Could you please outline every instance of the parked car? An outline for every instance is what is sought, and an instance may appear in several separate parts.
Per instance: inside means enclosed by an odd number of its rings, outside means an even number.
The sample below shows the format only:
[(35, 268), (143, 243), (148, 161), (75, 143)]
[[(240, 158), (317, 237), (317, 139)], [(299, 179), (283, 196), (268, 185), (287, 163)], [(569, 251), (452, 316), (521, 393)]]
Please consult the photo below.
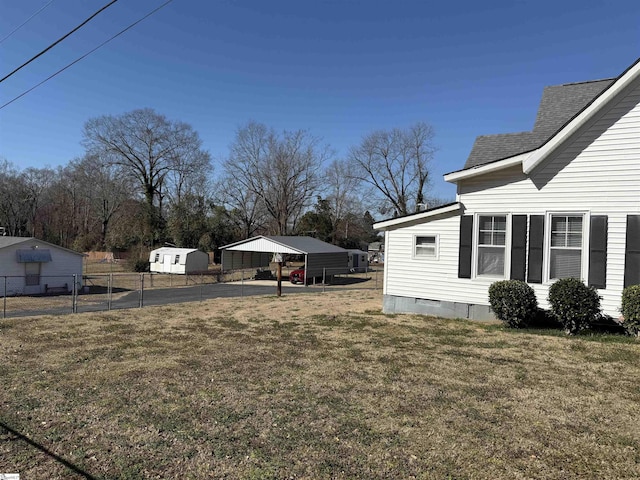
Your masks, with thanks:
[(292, 271), (289, 275), (290, 282), (294, 284), (302, 283), (303, 285), (305, 282), (305, 271), (304, 267), (303, 267), (296, 270)]

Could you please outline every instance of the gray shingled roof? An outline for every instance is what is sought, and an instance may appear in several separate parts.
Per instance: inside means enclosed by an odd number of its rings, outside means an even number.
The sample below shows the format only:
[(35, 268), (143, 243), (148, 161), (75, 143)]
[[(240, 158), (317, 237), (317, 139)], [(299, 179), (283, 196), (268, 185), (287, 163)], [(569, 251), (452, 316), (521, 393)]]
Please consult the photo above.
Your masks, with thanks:
[(481, 136), (477, 137), (464, 167), (466, 169), (507, 158), (539, 148), (544, 144), (568, 122), (578, 114), (616, 80), (614, 79), (607, 79), (586, 82), (549, 86), (544, 89), (533, 130), (524, 132)]
[(0, 236), (0, 249), (3, 248), (13, 245), (25, 242), (32, 239), (34, 237), (24, 237), (4, 236)]
[(285, 245), (297, 250), (307, 253), (327, 253), (346, 252), (346, 250), (338, 246), (333, 245), (312, 237), (304, 236), (266, 236), (264, 237), (282, 245)]

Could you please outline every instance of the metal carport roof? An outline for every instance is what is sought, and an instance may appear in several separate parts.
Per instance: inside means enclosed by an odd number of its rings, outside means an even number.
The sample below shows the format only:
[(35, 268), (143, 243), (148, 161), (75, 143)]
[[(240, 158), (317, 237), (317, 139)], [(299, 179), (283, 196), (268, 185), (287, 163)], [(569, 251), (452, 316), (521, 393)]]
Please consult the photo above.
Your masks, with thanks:
[(258, 236), (221, 247), (220, 250), (261, 252), (268, 253), (307, 254), (332, 253), (347, 252), (342, 248), (311, 237), (303, 236)]

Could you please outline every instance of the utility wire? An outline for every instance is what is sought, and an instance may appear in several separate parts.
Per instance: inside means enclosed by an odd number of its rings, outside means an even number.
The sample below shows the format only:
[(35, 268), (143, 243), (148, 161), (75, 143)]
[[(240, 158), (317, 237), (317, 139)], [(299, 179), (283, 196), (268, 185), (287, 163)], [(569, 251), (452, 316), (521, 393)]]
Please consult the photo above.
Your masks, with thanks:
[(54, 47), (75, 32), (85, 25), (103, 11), (118, 1), (119, 0), (112, 0), (111, 2), (101, 8), (79, 25), (69, 32), (60, 38), (52, 44), (30, 59), (15, 69), (10, 73), (1, 79), (0, 78), (0, 83), (1, 83), (27, 65)]
[(37, 15), (52, 3), (55, 0), (51, 0), (34, 13), (21, 24), (0, 40), (0, 44), (2, 43), (16, 32)]
[(155, 13), (173, 1), (174, 0), (169, 0), (125, 28), (105, 41), (75, 60), (59, 70), (24, 92), (6, 103), (0, 106), (0, 110), (29, 93), (56, 76), (80, 61), (111, 41), (135, 26), (136, 25)]

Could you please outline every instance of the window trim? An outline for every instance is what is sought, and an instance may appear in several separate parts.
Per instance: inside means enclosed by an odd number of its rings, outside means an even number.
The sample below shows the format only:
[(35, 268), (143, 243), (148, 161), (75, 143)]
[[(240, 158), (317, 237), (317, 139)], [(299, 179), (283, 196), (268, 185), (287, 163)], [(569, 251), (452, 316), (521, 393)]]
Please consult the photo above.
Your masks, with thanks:
[(560, 279), (550, 277), (551, 267), (551, 255), (552, 219), (557, 216), (582, 217), (582, 239), (580, 269), (580, 280), (584, 282), (588, 282), (589, 256), (589, 246), (590, 240), (589, 236), (590, 222), (590, 211), (562, 211), (547, 211), (545, 215), (545, 228), (544, 241), (543, 264), (543, 272), (544, 284), (552, 284)]
[[(512, 229), (511, 222), (512, 212), (476, 212), (474, 214), (472, 258), (472, 278), (480, 280), (491, 280), (491, 281), (507, 279), (510, 277), (511, 251), (511, 239)], [(504, 270), (502, 275), (479, 274), (478, 271), (480, 224), (480, 217), (505, 217), (505, 233), (504, 254)]]
[[(439, 234), (414, 234), (412, 241), (412, 258), (416, 260), (439, 260)], [(435, 250), (433, 255), (417, 255), (417, 239), (425, 237), (433, 237), (435, 241), (434, 246)]]

